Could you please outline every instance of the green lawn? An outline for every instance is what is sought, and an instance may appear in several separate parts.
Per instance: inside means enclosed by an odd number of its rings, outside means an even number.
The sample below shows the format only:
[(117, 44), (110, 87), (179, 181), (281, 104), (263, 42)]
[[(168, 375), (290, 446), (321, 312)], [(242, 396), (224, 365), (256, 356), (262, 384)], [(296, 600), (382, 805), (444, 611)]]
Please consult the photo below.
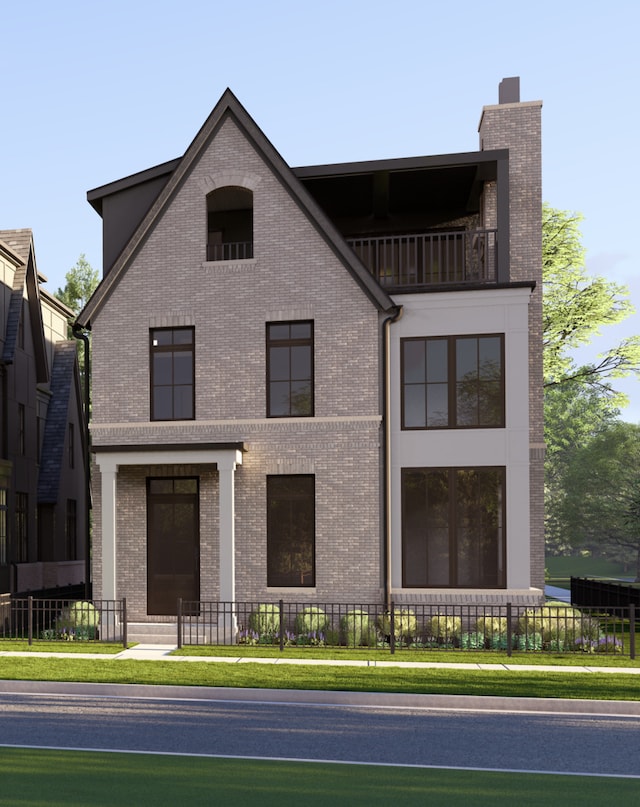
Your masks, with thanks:
[[(34, 641), (30, 646), (26, 640), (10, 639), (0, 639), (0, 652), (50, 652), (83, 653), (114, 655), (121, 653), (124, 649), (123, 645), (110, 643), (71, 641)], [(136, 645), (128, 644), (129, 648)]]
[(635, 674), (625, 674), (535, 671), (428, 669), (299, 665), (268, 665), (248, 662), (240, 664), (205, 662), (180, 663), (167, 661), (103, 660), (68, 658), (0, 657), (0, 680), (26, 680), (200, 686), (402, 693), (591, 699), (640, 700), (640, 681)]
[(594, 807), (614, 801), (617, 807), (636, 805), (640, 800), (640, 780), (593, 777), (469, 771), (341, 764), (181, 757), (160, 755), (58, 751), (0, 748), (0, 804), (24, 807), (119, 807), (126, 805), (161, 807), (180, 805), (258, 805), (265, 807), (348, 805), (377, 805), (400, 804), (406, 807), (429, 804), (451, 807), (503, 807), (556, 804), (579, 804), (583, 807)]
[[(640, 657), (632, 660), (628, 656), (598, 653), (590, 654), (579, 652), (557, 654), (539, 651), (533, 652), (514, 651), (510, 657), (504, 651), (444, 650), (397, 650), (393, 655), (387, 650), (378, 650), (366, 648), (324, 647), (287, 647), (281, 652), (278, 646), (268, 645), (249, 646), (243, 645), (224, 646), (200, 645), (184, 647), (171, 653), (176, 656), (200, 657), (269, 658), (352, 660), (384, 662), (408, 662), (525, 665), (613, 667), (640, 667)], [(636, 633), (636, 647), (640, 654), (640, 634)], [(628, 634), (623, 638), (628, 641)]]
[(549, 575), (548, 583), (569, 589), (571, 576), (577, 577), (628, 578), (634, 575), (635, 569), (625, 569), (622, 563), (602, 559), (597, 557), (583, 556), (546, 556), (545, 565)]

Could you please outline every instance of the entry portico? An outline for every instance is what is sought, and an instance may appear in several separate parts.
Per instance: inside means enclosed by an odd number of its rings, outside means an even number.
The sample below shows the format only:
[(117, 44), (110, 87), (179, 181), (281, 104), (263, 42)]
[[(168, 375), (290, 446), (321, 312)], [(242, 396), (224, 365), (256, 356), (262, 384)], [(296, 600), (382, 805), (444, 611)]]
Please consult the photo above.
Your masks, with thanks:
[(94, 447), (95, 460), (100, 469), (102, 510), (101, 514), (102, 558), (102, 598), (115, 600), (118, 596), (116, 568), (117, 538), (117, 479), (120, 466), (195, 465), (216, 466), (219, 477), (219, 588), (221, 601), (230, 602), (235, 601), (235, 473), (236, 467), (242, 464), (242, 457), (247, 445), (243, 443), (204, 443), (206, 444), (145, 446), (111, 445)]

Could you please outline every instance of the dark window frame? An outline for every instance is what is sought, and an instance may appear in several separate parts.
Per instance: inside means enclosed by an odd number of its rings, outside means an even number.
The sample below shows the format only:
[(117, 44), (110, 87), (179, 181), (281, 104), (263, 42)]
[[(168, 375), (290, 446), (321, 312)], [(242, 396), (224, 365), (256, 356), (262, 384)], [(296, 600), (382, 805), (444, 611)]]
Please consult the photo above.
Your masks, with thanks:
[[(267, 506), (267, 588), (314, 588), (316, 580), (316, 527), (315, 476), (307, 474), (299, 475), (269, 475), (266, 480)], [(293, 531), (304, 529), (305, 518), (307, 519), (308, 535), (303, 534), (297, 546), (299, 552), (294, 551), (291, 539)], [(284, 517), (283, 510), (288, 510), (288, 518)], [(282, 564), (290, 566), (287, 570), (282, 569)], [(297, 482), (298, 490), (294, 489)]]
[[(150, 379), (150, 421), (168, 421), (195, 420), (195, 398), (196, 394), (195, 377), (196, 358), (195, 353), (195, 326), (182, 327), (152, 328), (149, 333)], [(172, 384), (162, 384), (156, 383), (154, 370), (155, 356), (162, 354), (174, 354), (177, 353), (191, 353), (191, 366), (190, 370), (191, 380), (190, 384), (173, 384), (173, 378), (175, 370), (175, 365), (172, 359)], [(155, 392), (161, 388), (172, 389), (171, 417), (160, 417), (156, 415)], [(175, 394), (178, 387), (189, 387), (191, 391), (191, 401), (190, 414), (186, 417), (178, 417), (174, 414), (176, 409)], [(154, 336), (161, 333), (168, 334), (179, 333), (183, 334), (190, 333), (192, 338), (187, 342), (175, 342), (173, 335), (170, 343), (154, 345)]]
[[(450, 429), (479, 429), (506, 428), (505, 377), (505, 333), (475, 333), (441, 336), (404, 337), (400, 341), (401, 409), (401, 430), (416, 431)], [(482, 340), (485, 339), (500, 339), (500, 363), (498, 384), (499, 416), (495, 422), (459, 423), (457, 408), (459, 383), (457, 379), (458, 343), (464, 340)], [(405, 355), (405, 344), (423, 342), (425, 354), (425, 378), (423, 382), (406, 382)], [(428, 345), (438, 342), (446, 344), (447, 355), (446, 362), (446, 381), (428, 382), (426, 367)], [(428, 425), (428, 394), (429, 386), (436, 383), (440, 386), (446, 385), (447, 415), (447, 424)], [(423, 398), (424, 416), (424, 425), (406, 425), (406, 409), (407, 387), (425, 387)], [(496, 383), (495, 379), (489, 380), (479, 377), (476, 382), (477, 388), (475, 397), (477, 410), (480, 411), (481, 387), (483, 383)]]
[[(401, 507), (402, 588), (487, 589), (506, 589), (507, 583), (506, 466), (459, 466), (453, 467), (405, 468), (401, 469)], [(494, 493), (499, 510), (496, 506), (497, 534), (492, 549), (496, 556), (496, 565), (488, 582), (460, 582), (462, 564), (460, 560), (464, 545), (464, 536), (460, 537), (465, 515), (459, 513), (460, 487), (464, 483), (461, 474), (496, 475), (498, 484)], [(429, 551), (437, 552), (439, 538), (437, 534), (438, 527), (447, 532), (446, 545), (447, 583), (440, 579), (435, 582), (429, 582)], [(429, 518), (427, 478), (429, 474), (446, 476), (446, 504), (442, 510), (446, 512), (446, 524), (442, 520), (443, 513), (434, 508), (432, 519)], [(425, 505), (422, 513), (409, 513), (407, 501), (409, 497), (407, 480), (410, 474), (423, 476)], [(424, 548), (425, 564), (422, 570), (417, 562), (413, 542), (416, 538), (410, 534), (410, 520), (419, 522), (424, 533)], [(473, 520), (474, 526), (479, 529), (490, 514), (490, 510), (485, 510), (484, 514), (478, 509), (479, 517)], [(424, 572), (423, 582), (411, 582), (409, 578), (416, 580), (418, 571)], [(482, 534), (478, 534), (475, 545), (482, 549)], [(431, 541), (428, 530), (430, 521), (435, 522)], [(484, 545), (485, 551), (488, 545), (485, 535)], [(440, 535), (441, 553), (443, 548)]]
[(21, 457), (26, 455), (26, 409), (25, 404), (19, 402), (18, 407), (18, 453)]
[(75, 499), (67, 499), (66, 505), (65, 522), (66, 559), (73, 561), (77, 560), (77, 502)]
[(4, 487), (0, 487), (0, 566), (6, 566), (8, 562), (8, 489)]
[(75, 468), (75, 431), (73, 422), (68, 422), (68, 462), (70, 470)]
[[(268, 418), (299, 417), (313, 417), (315, 408), (315, 395), (314, 324), (313, 320), (273, 321), (266, 323), (266, 413)], [(288, 378), (274, 379), (272, 370), (271, 349), (289, 349), (289, 365), (291, 369), (291, 351), (298, 347), (309, 347), (309, 363), (308, 376), (297, 378), (292, 377), (290, 369)], [(290, 384), (287, 400), (286, 411), (275, 411), (272, 402), (273, 388), (275, 384), (286, 384)], [(310, 390), (309, 399), (306, 406), (303, 398), (297, 407), (294, 399), (293, 384), (308, 380)], [(309, 335), (305, 337), (291, 336), (292, 329), (297, 326), (309, 326)], [(273, 335), (276, 329), (281, 329), (286, 327), (289, 329), (289, 336), (285, 338), (277, 338)]]
[(28, 526), (28, 494), (25, 492), (16, 492), (14, 504), (15, 528), (15, 554), (17, 563), (24, 563), (28, 562), (28, 539), (29, 535)]

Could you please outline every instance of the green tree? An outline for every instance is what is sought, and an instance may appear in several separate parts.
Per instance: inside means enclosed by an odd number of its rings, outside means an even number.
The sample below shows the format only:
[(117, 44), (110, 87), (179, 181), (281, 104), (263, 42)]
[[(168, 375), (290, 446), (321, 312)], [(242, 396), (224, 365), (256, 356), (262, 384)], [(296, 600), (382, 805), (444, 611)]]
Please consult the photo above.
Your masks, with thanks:
[[(543, 279), (543, 351), (546, 456), (545, 465), (545, 535), (547, 550), (553, 553), (567, 552), (585, 536), (575, 529), (575, 520), (568, 522), (565, 507), (570, 473), (573, 501), (580, 499), (576, 489), (579, 478), (574, 465), (593, 440), (603, 437), (619, 418), (619, 409), (626, 401), (626, 397), (614, 389), (615, 379), (638, 372), (640, 365), (640, 337), (635, 336), (624, 340), (603, 353), (592, 364), (578, 364), (574, 357), (576, 349), (590, 343), (603, 327), (621, 322), (634, 312), (626, 286), (587, 273), (580, 225), (583, 219), (580, 214), (556, 209), (544, 204), (542, 230)], [(586, 476), (582, 479), (587, 487), (582, 494), (588, 495), (588, 480)]]
[[(83, 252), (75, 264), (65, 275), (66, 284), (64, 288), (59, 288), (55, 296), (71, 309), (77, 316), (87, 302), (99, 283), (98, 272), (92, 268)], [(80, 374), (84, 384), (85, 365), (84, 358), (84, 341), (77, 340), (78, 359), (80, 368)], [(68, 339), (74, 339), (72, 326), (76, 316), (72, 316), (68, 321)]]
[(564, 497), (559, 510), (566, 536), (574, 543), (582, 543), (616, 552), (624, 560), (634, 562), (636, 571), (636, 579), (640, 581), (640, 425), (617, 422), (608, 426), (576, 451), (564, 475)]
[(565, 477), (575, 458), (577, 452), (617, 421), (620, 412), (611, 398), (604, 396), (596, 389), (577, 380), (570, 380), (562, 384), (545, 388), (545, 438), (546, 446), (545, 469), (545, 535), (547, 551), (552, 554), (563, 554), (572, 551), (571, 536), (566, 533), (562, 511), (565, 492)]
[(601, 354), (594, 363), (581, 365), (575, 363), (572, 353), (576, 348), (589, 344), (604, 326), (619, 323), (634, 313), (627, 287), (598, 276), (589, 276), (585, 268), (585, 255), (580, 228), (581, 214), (556, 209), (544, 203), (542, 222), (543, 288), (543, 362), (545, 388), (577, 381), (593, 389), (599, 394), (613, 399), (619, 406), (625, 402), (625, 396), (613, 389), (612, 380), (640, 371), (640, 336), (629, 337)]
[(76, 315), (82, 310), (99, 283), (98, 272), (91, 267), (83, 252), (75, 264), (67, 273), (65, 277), (66, 284), (64, 288), (60, 288), (56, 293), (56, 297), (73, 310)]

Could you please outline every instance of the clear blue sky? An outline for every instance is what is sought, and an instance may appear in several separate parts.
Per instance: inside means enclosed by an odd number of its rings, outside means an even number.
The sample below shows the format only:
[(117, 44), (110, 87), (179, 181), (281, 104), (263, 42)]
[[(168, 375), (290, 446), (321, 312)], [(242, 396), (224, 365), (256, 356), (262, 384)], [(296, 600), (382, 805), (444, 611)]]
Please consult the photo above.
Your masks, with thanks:
[[(297, 165), (477, 150), (477, 125), (483, 104), (496, 103), (499, 80), (508, 76), (521, 76), (521, 100), (543, 100), (543, 196), (555, 207), (584, 212), (583, 232), (589, 270), (630, 286), (634, 303), (640, 308), (640, 238), (636, 221), (640, 163), (637, 157), (640, 5), (636, 0), (604, 3), (591, 0), (529, 3), (460, 0), (446, 5), (423, 1), (335, 0), (245, 0), (235, 3), (212, 0), (114, 0), (101, 4), (80, 0), (23, 0), (3, 7), (0, 228), (32, 227), (39, 270), (49, 278), (48, 289), (54, 293), (82, 252), (95, 268), (101, 269), (101, 220), (85, 200), (87, 190), (182, 155), (226, 87), (231, 88), (290, 166)], [(624, 418), (640, 423), (640, 383), (634, 379), (617, 385), (633, 398)], [(602, 347), (639, 330), (637, 317), (604, 333)]]

